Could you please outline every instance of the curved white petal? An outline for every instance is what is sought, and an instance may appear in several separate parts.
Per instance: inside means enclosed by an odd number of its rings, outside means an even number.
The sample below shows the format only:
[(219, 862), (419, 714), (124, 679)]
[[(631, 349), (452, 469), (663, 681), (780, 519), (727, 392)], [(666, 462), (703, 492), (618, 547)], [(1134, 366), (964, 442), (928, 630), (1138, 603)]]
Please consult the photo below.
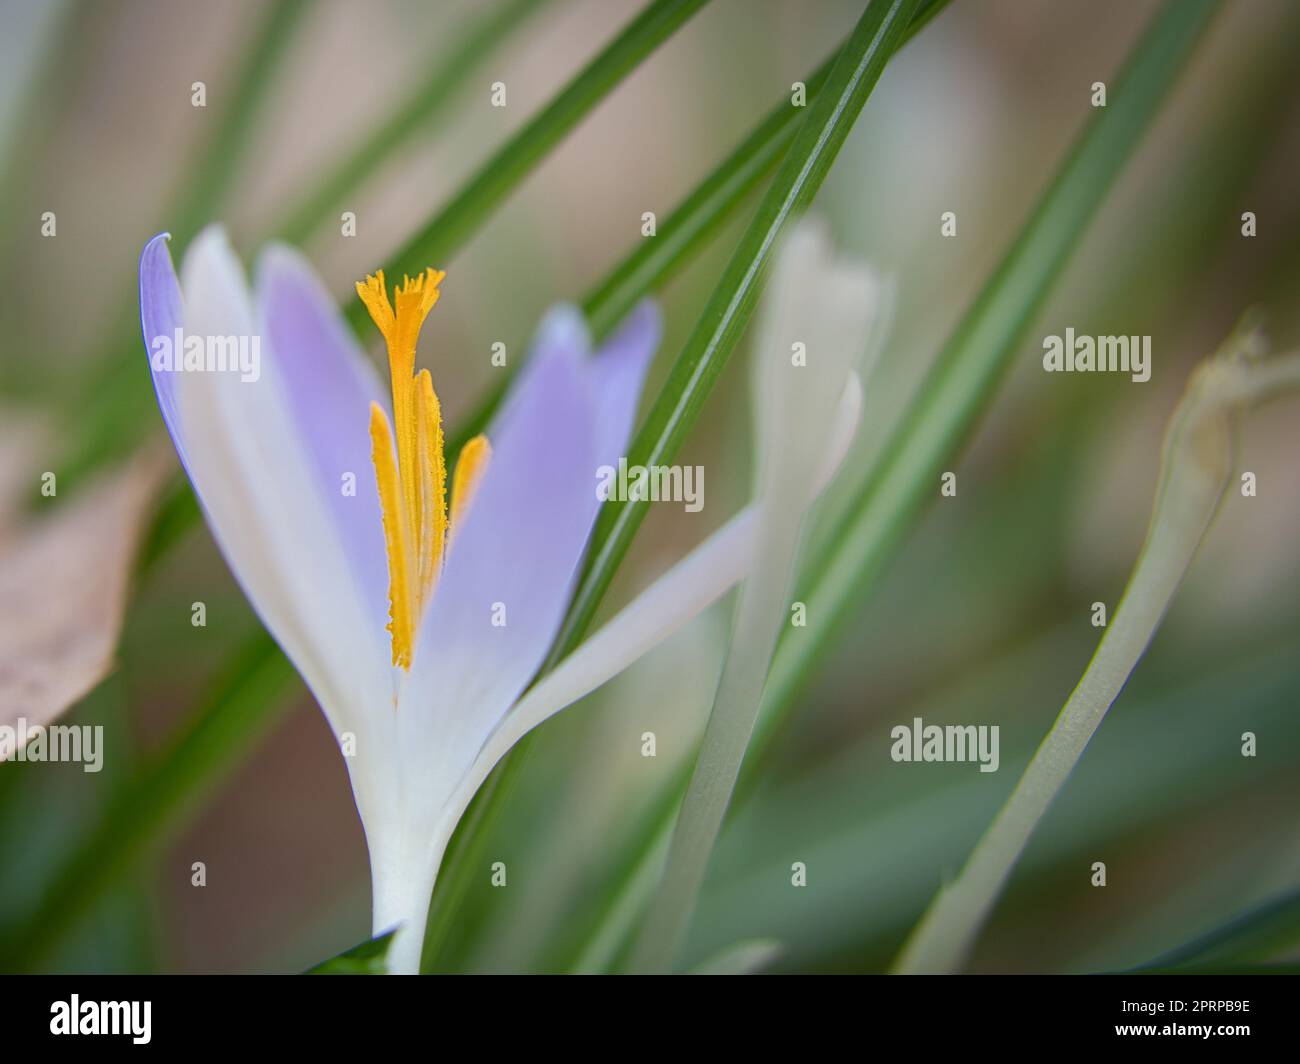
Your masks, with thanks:
[[(754, 367), (760, 496), (779, 500), (771, 520), (783, 524), (787, 541), (791, 525), (797, 526), (811, 497), (804, 472), (826, 449), (832, 425), (831, 414), (852, 369), (864, 351), (871, 323), (881, 299), (881, 283), (875, 271), (863, 262), (845, 257), (837, 258), (826, 225), (817, 219), (805, 216), (786, 236), (776, 256), (772, 279), (761, 313)], [(791, 358), (798, 345), (802, 347), (803, 359)]]
[(222, 231), (213, 227), (198, 236), (186, 256), (181, 272), (186, 336), (256, 337), (261, 347), (260, 376), (254, 382), (230, 371), (175, 373), (175, 405), (190, 474), (220, 547), (254, 607), (314, 692), (336, 733), (354, 728), (359, 712), (385, 718), (391, 706), (391, 686), (380, 632), (375, 632), (350, 580), (345, 579), (347, 561), (298, 431), (275, 360), (256, 317), (243, 272)]

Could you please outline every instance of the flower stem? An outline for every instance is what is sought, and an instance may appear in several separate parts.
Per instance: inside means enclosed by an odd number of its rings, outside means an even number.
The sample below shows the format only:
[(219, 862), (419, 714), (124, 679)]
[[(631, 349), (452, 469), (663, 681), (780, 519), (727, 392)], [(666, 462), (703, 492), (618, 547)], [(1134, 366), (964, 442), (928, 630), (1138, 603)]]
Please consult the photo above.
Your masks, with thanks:
[(386, 964), (389, 974), (419, 974), (430, 900), (446, 848), (461, 811), (457, 808), (445, 815), (433, 831), (411, 829), (394, 838), (368, 838), (372, 879), (372, 935), (376, 937), (394, 931), (387, 953)]

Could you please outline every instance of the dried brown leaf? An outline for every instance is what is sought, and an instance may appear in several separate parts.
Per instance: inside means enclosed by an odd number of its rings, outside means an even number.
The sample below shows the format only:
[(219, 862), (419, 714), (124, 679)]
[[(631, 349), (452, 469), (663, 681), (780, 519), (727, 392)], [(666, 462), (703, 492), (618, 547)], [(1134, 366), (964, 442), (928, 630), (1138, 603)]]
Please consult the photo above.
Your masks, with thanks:
[[(121, 629), (133, 557), (155, 492), (168, 464), (161, 454), (152, 451), (98, 477), (67, 502), (49, 501), (53, 509), (49, 516), (36, 519), (0, 544), (0, 727), (25, 719), (28, 727), (48, 724), (89, 691), (109, 672)], [(26, 738), (20, 731), (18, 745)]]

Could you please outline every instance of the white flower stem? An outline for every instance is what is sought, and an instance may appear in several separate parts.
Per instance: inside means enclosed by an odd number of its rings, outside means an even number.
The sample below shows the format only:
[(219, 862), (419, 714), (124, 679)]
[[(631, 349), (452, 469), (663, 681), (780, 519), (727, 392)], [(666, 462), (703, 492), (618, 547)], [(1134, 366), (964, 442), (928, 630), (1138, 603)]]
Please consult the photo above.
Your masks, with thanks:
[(1244, 357), (1258, 338), (1238, 333), (1216, 355), (1198, 367), (1166, 431), (1159, 485), (1147, 536), (1124, 595), (1088, 667), (1016, 787), (968, 859), (957, 879), (940, 890), (905, 944), (893, 970), (902, 973), (947, 973), (960, 969), (1037, 824), (1066, 781), (1100, 723), (1146, 649), (1214, 517), (1235, 468), (1234, 435), (1240, 409), (1300, 385), (1300, 353), (1255, 364)]
[(372, 935), (378, 936), (396, 929), (387, 954), (388, 973), (398, 975), (419, 973), (429, 907), (441, 862), (458, 817), (444, 817), (437, 829), (430, 833), (411, 833), (394, 846), (371, 847), (372, 884)]

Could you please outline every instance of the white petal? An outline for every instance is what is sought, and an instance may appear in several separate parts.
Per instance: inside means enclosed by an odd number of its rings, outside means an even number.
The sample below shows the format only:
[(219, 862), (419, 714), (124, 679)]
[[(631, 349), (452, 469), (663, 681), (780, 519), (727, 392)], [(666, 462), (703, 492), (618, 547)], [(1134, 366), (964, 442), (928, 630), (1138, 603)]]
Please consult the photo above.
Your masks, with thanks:
[[(756, 426), (759, 447), (760, 495), (780, 500), (773, 515), (796, 523), (810, 498), (805, 471), (825, 453), (833, 423), (831, 416), (850, 372), (865, 349), (871, 321), (880, 302), (882, 286), (875, 272), (863, 262), (847, 258), (837, 259), (824, 224), (806, 217), (794, 227), (779, 249), (762, 311), (755, 353)], [(793, 357), (798, 344), (803, 346), (803, 360)]]
[[(190, 472), (220, 547), (257, 612), (308, 683), (336, 732), (353, 729), (361, 713), (388, 719), (391, 689), (380, 633), (373, 633), (350, 582), (339, 577), (349, 569), (301, 443), (276, 370), (274, 356), (263, 343), (259, 380), (249, 382), (232, 372), (184, 372), (176, 375), (177, 406), (186, 437)], [(221, 231), (214, 228), (201, 233), (187, 253), (182, 271), (186, 336), (260, 337), (243, 271)]]

